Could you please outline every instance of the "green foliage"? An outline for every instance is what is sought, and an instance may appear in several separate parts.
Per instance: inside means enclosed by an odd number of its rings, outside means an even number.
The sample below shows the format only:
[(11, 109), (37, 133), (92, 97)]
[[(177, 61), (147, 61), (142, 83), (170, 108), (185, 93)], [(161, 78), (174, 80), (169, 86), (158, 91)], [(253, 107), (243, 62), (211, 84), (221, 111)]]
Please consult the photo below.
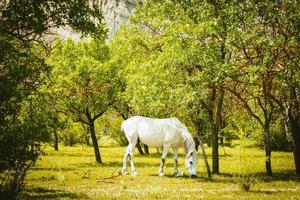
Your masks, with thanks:
[(1, 107), (1, 117), (0, 122), (3, 123), (7, 120), (12, 120), (10, 116), (14, 116), (16, 112), (20, 109), (22, 104), (22, 100), (32, 93), (38, 87), (41, 82), (40, 78), (41, 74), (47, 71), (48, 67), (44, 64), (42, 59), (37, 56), (32, 50), (27, 48), (24, 43), (14, 40), (12, 40), (4, 35), (0, 37), (0, 50), (1, 76), (0, 83), (1, 91), (0, 89)]
[(17, 195), (23, 188), (25, 184), (24, 180), (29, 170), (35, 163), (42, 150), (42, 142), (48, 142), (50, 137), (49, 133), (53, 130), (50, 123), (53, 123), (44, 112), (39, 105), (39, 98), (32, 95), (23, 100), (19, 115), (12, 119), (7, 118), (6, 123), (10, 122), (9, 125), (9, 129), (4, 126), (1, 126), (0, 144), (0, 175), (1, 179), (0, 186), (0, 197), (4, 199), (15, 199)]
[[(26, 169), (34, 163), (41, 148), (41, 142), (49, 142), (49, 133), (65, 128), (66, 116), (76, 122), (91, 126), (97, 118), (101, 118), (96, 125), (98, 134), (108, 135), (121, 144), (127, 143), (124, 136), (120, 131), (121, 115), (124, 120), (132, 115), (145, 115), (151, 117), (167, 117), (176, 116), (208, 143), (218, 135), (228, 140), (238, 137), (246, 137), (255, 141), (258, 145), (266, 147), (270, 145), (272, 150), (289, 148), (290, 144), (286, 139), (288, 132), (288, 117), (299, 114), (299, 108), (295, 109), (295, 100), (299, 100), (300, 61), (299, 42), (299, 3), (288, 1), (265, 2), (249, 1), (225, 1), (149, 0), (137, 7), (130, 26), (122, 28), (115, 39), (107, 46), (104, 41), (106, 31), (102, 23), (102, 16), (98, 6), (89, 5), (85, 0), (39, 1), (28, 1), (13, 0), (0, 2), (0, 121), (1, 177), (5, 171), (11, 178), (17, 162), (23, 162), (21, 169)], [(36, 43), (42, 43), (41, 36), (63, 26), (69, 26), (85, 36), (92, 33), (93, 39), (77, 42), (70, 40), (64, 42), (57, 40), (45, 65), (45, 50)], [(76, 143), (78, 138), (86, 134), (79, 124), (78, 127), (72, 126), (62, 132), (63, 140), (70, 144)], [(270, 135), (263, 139), (263, 129), (269, 131)], [(292, 99), (291, 92), (293, 88), (296, 92), (296, 97)]]
[(36, 107), (38, 103), (35, 91), (41, 83), (40, 77), (43, 72), (47, 71), (47, 67), (42, 60), (34, 52), (29, 49), (22, 43), (15, 40), (11, 40), (3, 34), (0, 38), (1, 42), (0, 49), (0, 66), (1, 70), (0, 81), (0, 96), (1, 100), (0, 107), (0, 170), (1, 181), (0, 186), (0, 194), (1, 198), (7, 198), (14, 199), (19, 192), (24, 186), (24, 179), (29, 169), (35, 162), (40, 153), (41, 147), (41, 142), (48, 140), (47, 120), (44, 119), (40, 107)]
[[(85, 1), (79, 0), (69, 1), (52, 1), (11, 0), (0, 2), (0, 112), (0, 196), (1, 199), (15, 199), (24, 186), (24, 181), (29, 169), (34, 165), (41, 151), (42, 143), (50, 140), (49, 134), (60, 127), (60, 123), (56, 113), (51, 110), (44, 100), (44, 91), (40, 90), (49, 71), (49, 66), (44, 62), (45, 50), (40, 44), (44, 42), (41, 37), (57, 28), (64, 26), (69, 26), (86, 35), (90, 33), (95, 34), (100, 38), (104, 37), (105, 31), (101, 22), (102, 17), (98, 8), (90, 8)], [(98, 23), (92, 20), (96, 19)]]
[(118, 92), (118, 88), (115, 83), (116, 71), (111, 67), (107, 61), (109, 57), (109, 52), (104, 40), (98, 40), (92, 39), (89, 41), (83, 41), (76, 43), (70, 39), (64, 42), (57, 40), (57, 48), (53, 49), (47, 63), (53, 67), (50, 79), (44, 89), (53, 99), (52, 103), (56, 110), (62, 113), (74, 122), (79, 122), (86, 126), (90, 133), (95, 152), (95, 158), (97, 162), (102, 163), (95, 128), (95, 121), (105, 113), (114, 102), (115, 96)]
[[(119, 99), (122, 111), (130, 115), (134, 114), (161, 117), (177, 116), (185, 121), (191, 121), (196, 129), (202, 121), (209, 125), (203, 126), (206, 130), (202, 130), (206, 137), (212, 139), (212, 144), (216, 153), (218, 144), (218, 135), (234, 137), (234, 131), (222, 130), (228, 126), (234, 129), (240, 124), (240, 115), (236, 111), (246, 110), (251, 117), (257, 121), (248, 126), (248, 134), (258, 141), (263, 139), (267, 154), (271, 154), (271, 146), (276, 149), (275, 138), (284, 138), (286, 134), (276, 127), (276, 118), (284, 119), (288, 123), (286, 112), (296, 104), (290, 95), (289, 91), (298, 86), (299, 66), (298, 36), (299, 28), (295, 25), (299, 15), (298, 3), (294, 2), (218, 1), (208, 1), (148, 0), (135, 9), (135, 13), (131, 20), (132, 24), (120, 32), (111, 44), (113, 64), (117, 66), (122, 76), (122, 91)], [(300, 97), (296, 91), (297, 100)], [(281, 146), (287, 146), (284, 141)], [(277, 131), (269, 130), (275, 128)]]
[(76, 43), (70, 39), (63, 43), (57, 40), (57, 47), (52, 52), (48, 62), (53, 68), (49, 85), (51, 85), (51, 89), (49, 90), (45, 88), (50, 94), (55, 96), (55, 105), (59, 111), (64, 113), (75, 121), (88, 123), (87, 117), (85, 114), (87, 110), (97, 115), (106, 111), (110, 103), (111, 98), (113, 94), (113, 71), (104, 63), (108, 57), (108, 50), (103, 41), (93, 40), (90, 42), (82, 42)]
[(85, 131), (79, 123), (70, 123), (67, 128), (64, 129), (60, 132), (59, 137), (61, 141), (62, 141), (65, 146), (73, 146), (79, 143), (80, 142), (82, 143), (84, 138), (83, 136)]
[(85, 36), (92, 34), (96, 37), (103, 38), (105, 31), (102, 21), (102, 14), (98, 7), (90, 7), (86, 0), (63, 0), (59, 1), (51, 0), (44, 1), (20, 0), (11, 0), (9, 1), (2, 1), (0, 4), (1, 14), (0, 29), (0, 33), (24, 41), (31, 41), (36, 39), (49, 31), (54, 32), (56, 28), (67, 26), (69, 26), (74, 30), (81, 32)]
[(101, 133), (101, 136), (107, 136), (121, 146), (125, 146), (128, 145), (128, 142), (125, 135), (121, 130), (122, 117), (117, 112), (112, 109), (110, 109), (100, 118), (97, 124), (99, 132)]
[[(270, 144), (273, 151), (292, 151), (293, 149), (291, 139), (290, 137), (286, 135), (286, 131), (283, 124), (282, 120), (278, 120), (274, 122), (272, 128), (271, 126)], [(261, 148), (264, 148), (264, 142), (262, 137), (260, 133), (258, 132), (254, 132), (253, 137), (254, 141), (255, 141), (257, 146)]]
[[(125, 101), (132, 113), (154, 117), (167, 117), (176, 116), (191, 125), (195, 126), (200, 120), (210, 123), (219, 119), (208, 120), (211, 118), (217, 116), (217, 103), (215, 101), (222, 98), (222, 94), (218, 91), (216, 96), (212, 90), (220, 90), (223, 81), (226, 68), (230, 66), (221, 55), (223, 39), (218, 37), (218, 31), (222, 31), (223, 25), (218, 17), (215, 16), (213, 7), (209, 3), (201, 2), (185, 2), (169, 1), (148, 1), (142, 6), (137, 8), (135, 14), (132, 19), (133, 24), (128, 28), (124, 28), (113, 41), (111, 47), (114, 54), (112, 58), (116, 64), (118, 64), (121, 72), (124, 77), (123, 81), (125, 86), (122, 95), (123, 101)], [(215, 124), (211, 124), (203, 127), (209, 130), (203, 130), (210, 135)], [(212, 111), (213, 116), (209, 116)]]

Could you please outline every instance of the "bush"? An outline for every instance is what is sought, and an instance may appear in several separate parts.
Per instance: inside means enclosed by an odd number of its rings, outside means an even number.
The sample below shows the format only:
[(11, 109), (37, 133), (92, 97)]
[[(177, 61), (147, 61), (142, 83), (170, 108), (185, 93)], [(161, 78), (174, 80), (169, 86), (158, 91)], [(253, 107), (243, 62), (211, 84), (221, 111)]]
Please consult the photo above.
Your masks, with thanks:
[(284, 131), (282, 130), (276, 130), (278, 131), (273, 131), (271, 134), (270, 141), (271, 145), (271, 149), (275, 151), (292, 151), (293, 148), (292, 145), (291, 141), (288, 141), (288, 139)]
[(19, 159), (15, 162), (13, 167), (6, 169), (0, 173), (0, 199), (3, 199), (12, 200), (17, 198), (17, 196), (24, 187), (25, 186), (25, 182), (24, 181), (27, 174), (29, 170), (34, 164), (36, 160), (37, 157), (30, 159)]
[(113, 126), (110, 124), (105, 125), (107, 126), (102, 127), (102, 130), (104, 134), (108, 135), (111, 139), (115, 141), (121, 146), (127, 146), (128, 144), (128, 142), (124, 133), (122, 132), (121, 131), (119, 127), (117, 126)]
[(254, 176), (256, 175), (252, 175), (245, 173), (247, 174), (243, 174), (239, 177), (238, 182), (240, 189), (245, 192), (249, 192), (253, 186), (257, 183), (258, 177)]
[[(272, 151), (292, 151), (293, 147), (292, 148), (292, 143), (287, 136), (284, 129), (283, 125), (280, 123), (276, 123), (275, 125), (271, 127), (270, 132), (271, 132), (270, 137), (270, 143)], [(264, 148), (264, 141), (263, 134), (260, 132), (253, 134), (253, 137), (257, 146), (260, 148)]]
[(37, 125), (36, 120), (29, 120), (26, 116), (22, 119), (15, 119), (13, 126), (11, 123), (9, 129), (3, 125), (0, 129), (0, 180), (0, 199), (8, 199), (6, 200), (16, 199), (20, 191), (24, 188), (25, 184), (25, 178), (27, 174), (30, 169), (35, 163), (37, 159), (41, 152), (41, 142), (47, 140), (47, 136), (43, 135), (48, 132), (42, 132), (46, 129), (42, 121), (40, 124), (41, 126)]
[(107, 136), (118, 143), (120, 146), (124, 146), (128, 145), (128, 142), (124, 133), (122, 132), (121, 131), (121, 124), (123, 120), (118, 114), (112, 111), (109, 112), (101, 117), (97, 125), (99, 127), (98, 130), (101, 134)]
[[(70, 127), (62, 131), (61, 135), (61, 139), (64, 145), (69, 146), (74, 146), (76, 144), (81, 142), (81, 138), (82, 134), (80, 134), (80, 130)], [(84, 131), (83, 129), (82, 132)]]

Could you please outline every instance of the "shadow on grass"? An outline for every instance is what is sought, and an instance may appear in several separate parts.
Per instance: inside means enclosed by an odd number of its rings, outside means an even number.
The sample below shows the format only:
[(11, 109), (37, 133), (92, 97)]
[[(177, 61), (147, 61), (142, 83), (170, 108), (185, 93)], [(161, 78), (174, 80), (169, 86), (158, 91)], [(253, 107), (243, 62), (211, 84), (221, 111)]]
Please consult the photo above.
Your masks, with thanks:
[[(289, 182), (291, 181), (300, 182), (300, 176), (298, 176), (293, 172), (295, 171), (290, 171), (286, 170), (286, 171), (277, 172), (273, 173), (273, 174), (271, 177), (262, 172), (258, 173), (248, 173), (247, 176), (250, 177), (259, 182), (267, 182), (278, 181)], [(216, 174), (210, 179), (204, 179), (205, 181), (218, 182), (231, 182), (238, 181), (240, 176), (239, 174), (233, 173), (234, 174), (228, 173), (219, 173), (221, 174)], [(201, 176), (204, 177), (205, 177), (205, 173)]]
[[(96, 168), (94, 169), (101, 168), (116, 168), (114, 167), (122, 168), (123, 163), (121, 161), (115, 162), (116, 161), (112, 161), (110, 162), (105, 162), (101, 164), (94, 162), (84, 163), (72, 164), (72, 166), (68, 167), (57, 167), (53, 168), (49, 167), (35, 167), (30, 170), (35, 171), (64, 171), (62, 172), (74, 171), (82, 169), (91, 168)], [(157, 170), (160, 164), (160, 163), (159, 159), (157, 162), (150, 163), (140, 162), (135, 161), (134, 164), (137, 169), (147, 167), (157, 167)], [(174, 164), (172, 163), (166, 163), (165, 166), (168, 167), (173, 167)], [(130, 163), (128, 160), (127, 167), (130, 167)]]
[(257, 179), (265, 182), (278, 181), (293, 181), (300, 182), (300, 176), (297, 176), (294, 171), (288, 170), (286, 170), (284, 171), (272, 173), (274, 174), (270, 177), (271, 176), (266, 176), (266, 174), (262, 172), (260, 173), (249, 173), (249, 176), (257, 178)]
[[(91, 168), (110, 168), (119, 167), (121, 168), (123, 164), (122, 161), (112, 161), (108, 162), (104, 162), (101, 164), (95, 162), (83, 163), (73, 164), (69, 167), (61, 167), (63, 168), (58, 167), (54, 168), (48, 167), (35, 167), (31, 169), (34, 171), (48, 171), (72, 171), (80, 169)], [(160, 160), (159, 160), (156, 162), (151, 163), (139, 162), (135, 160), (135, 162), (134, 163), (136, 168), (149, 167), (156, 167), (158, 168), (160, 164)], [(174, 164), (172, 163), (166, 163), (165, 166), (169, 167), (173, 167)], [(127, 167), (130, 167), (130, 163), (128, 160)]]
[(267, 195), (271, 195), (275, 194), (282, 193), (282, 191), (268, 190), (250, 190), (249, 193), (254, 193)]
[(35, 167), (30, 170), (35, 171), (72, 171), (76, 170), (75, 167), (68, 167), (70, 168), (66, 167), (68, 168), (64, 167), (63, 168), (55, 167), (57, 168), (45, 167)]
[(39, 188), (31, 188), (25, 189), (25, 190), (21, 195), (21, 199), (28, 200), (41, 200), (45, 199), (49, 200), (54, 199), (62, 199), (60, 198), (67, 199), (88, 199), (90, 198), (86, 195), (82, 194), (77, 194), (62, 190), (49, 189), (43, 188), (37, 187)]
[(94, 157), (94, 154), (90, 153), (85, 153), (77, 152), (79, 153), (63, 152), (47, 152), (43, 154), (45, 155), (43, 156), (57, 156), (72, 157), (80, 157), (84, 156), (85, 157)]
[[(107, 167), (122, 167), (123, 164), (122, 161), (112, 161), (110, 162), (104, 162), (101, 164), (90, 163), (86, 163), (74, 164), (73, 167), (78, 168), (90, 168)], [(150, 163), (140, 162), (136, 161), (139, 159), (135, 159), (134, 164), (136, 168), (145, 167), (159, 167), (160, 163), (159, 159), (157, 162)], [(173, 166), (173, 163), (168, 163), (164, 166), (171, 167)], [(127, 167), (130, 167), (130, 163), (128, 160)]]
[[(165, 174), (164, 178), (165, 177), (170, 178), (189, 179), (194, 180), (200, 182), (222, 183), (238, 183), (239, 179), (239, 174), (223, 173), (213, 175), (210, 179), (207, 175), (207, 173), (199, 173), (197, 177), (192, 179), (186, 174), (178, 176), (174, 176), (173, 174)], [(271, 177), (266, 176), (265, 173), (253, 173), (248, 174), (248, 176), (253, 177), (256, 181), (261, 182), (283, 181), (289, 182), (291, 181), (300, 182), (300, 176), (295, 175), (292, 171), (287, 171), (283, 172), (273, 173), (273, 176)], [(258, 192), (264, 193), (273, 192), (275, 191), (255, 191)], [(156, 174), (152, 174), (149, 176), (159, 176)]]
[[(209, 178), (206, 173), (200, 173), (202, 174), (197, 174), (199, 175), (195, 178), (191, 178), (188, 174), (184, 174), (182, 175), (176, 176), (173, 174), (165, 174), (164, 177), (160, 177), (163, 178), (167, 178), (183, 180), (190, 180), (200, 182), (204, 182), (221, 183), (234, 183), (235, 181), (235, 179), (231, 178), (221, 178), (223, 179), (217, 178), (212, 178), (214, 177)], [(158, 175), (156, 174), (152, 174), (149, 176), (158, 177)]]
[[(134, 156), (138, 158), (142, 157), (145, 158), (156, 158), (160, 159), (162, 155), (162, 152), (158, 153), (150, 153), (147, 155), (135, 154)], [(169, 159), (173, 158), (173, 153), (171, 152), (169, 152), (167, 156), (167, 158), (171, 158)], [(184, 157), (185, 155), (186, 154), (179, 153), (178, 156), (180, 157)]]
[[(291, 181), (300, 182), (300, 176), (298, 176), (293, 172), (295, 171), (286, 170), (285, 171), (277, 172), (273, 173), (273, 174), (271, 177), (266, 175), (267, 174), (263, 172), (257, 173), (248, 173), (247, 176), (251, 177), (257, 180), (257, 181), (264, 182), (280, 181), (284, 181), (288, 182)], [(238, 180), (240, 176), (239, 174), (235, 173), (221, 173), (219, 174), (213, 175), (212, 181), (214, 181), (216, 179), (227, 179), (231, 181)]]

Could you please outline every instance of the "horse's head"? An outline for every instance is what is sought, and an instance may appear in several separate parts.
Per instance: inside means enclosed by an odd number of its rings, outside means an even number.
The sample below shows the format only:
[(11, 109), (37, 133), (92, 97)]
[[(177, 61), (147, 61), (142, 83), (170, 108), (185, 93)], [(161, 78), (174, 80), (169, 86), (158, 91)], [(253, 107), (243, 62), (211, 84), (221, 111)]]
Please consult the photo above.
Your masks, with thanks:
[(191, 178), (195, 178), (196, 177), (197, 169), (197, 152), (195, 151), (193, 151), (189, 153), (186, 160), (186, 166), (188, 170), (189, 174), (189, 175)]

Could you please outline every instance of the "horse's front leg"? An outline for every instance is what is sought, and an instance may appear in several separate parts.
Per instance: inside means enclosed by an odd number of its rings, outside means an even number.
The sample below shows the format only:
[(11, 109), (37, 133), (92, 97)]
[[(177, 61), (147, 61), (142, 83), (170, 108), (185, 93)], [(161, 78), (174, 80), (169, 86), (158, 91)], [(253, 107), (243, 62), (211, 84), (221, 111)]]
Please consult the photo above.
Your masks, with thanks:
[(130, 143), (125, 151), (125, 153), (123, 159), (123, 163), (122, 174), (127, 175), (129, 174), (127, 168), (127, 161), (128, 157), (130, 159), (130, 163), (132, 172), (132, 175), (136, 176), (137, 174), (134, 164), (133, 157), (134, 159), (134, 152), (135, 144)]
[(163, 148), (161, 163), (159, 169), (158, 176), (164, 176), (163, 169), (164, 169), (164, 165), (166, 160), (167, 155), (171, 145), (164, 145)]
[(129, 144), (125, 151), (123, 159), (123, 163), (122, 174), (124, 175), (128, 175), (129, 174), (127, 168), (127, 160), (130, 155), (130, 151), (128, 150), (129, 148)]
[(129, 147), (129, 156), (131, 167), (132, 175), (134, 176), (138, 175), (137, 174), (134, 164), (134, 150), (136, 143), (134, 144), (130, 144)]
[(178, 153), (179, 149), (173, 149), (174, 153), (174, 175), (177, 176), (178, 176)]

